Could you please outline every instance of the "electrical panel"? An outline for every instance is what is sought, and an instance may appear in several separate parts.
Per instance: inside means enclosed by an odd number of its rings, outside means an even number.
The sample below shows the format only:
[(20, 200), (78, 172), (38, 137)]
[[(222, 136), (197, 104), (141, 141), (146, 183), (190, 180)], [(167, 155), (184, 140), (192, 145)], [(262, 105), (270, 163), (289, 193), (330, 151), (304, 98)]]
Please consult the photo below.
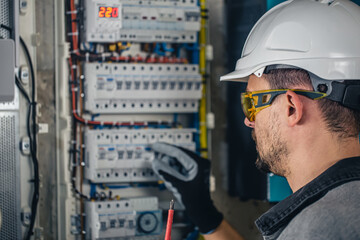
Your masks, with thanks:
[(158, 240), (162, 229), (162, 213), (158, 206), (158, 199), (155, 197), (146, 197), (144, 198), (132, 198), (120, 200), (104, 201), (87, 201), (85, 204), (85, 212), (87, 217), (86, 228), (86, 239), (90, 240), (101, 239), (135, 239)]
[(85, 131), (87, 151), (86, 149), (85, 177), (95, 183), (122, 182), (138, 182), (157, 181), (158, 179), (152, 170), (151, 166), (151, 162), (154, 158), (154, 153), (151, 151), (150, 144), (157, 142), (164, 142), (176, 145), (194, 151), (196, 147), (192, 136), (195, 129), (130, 129), (108, 130), (89, 130)]
[[(179, 146), (192, 151), (200, 151), (205, 155), (208, 147), (205, 142), (207, 133), (205, 125), (206, 105), (204, 84), (206, 64), (205, 51), (205, 21), (207, 17), (205, 5), (196, 0), (88, 0), (80, 1), (70, 0), (65, 2), (66, 16), (67, 40), (70, 44), (69, 71), (68, 79), (62, 79), (70, 91), (69, 104), (73, 118), (70, 146), (71, 186), (76, 196), (80, 197), (83, 201), (77, 201), (72, 215), (68, 216), (71, 235), (82, 235), (87, 239), (163, 239), (162, 211), (167, 210), (168, 202), (174, 197), (152, 169), (152, 162), (156, 156), (151, 147), (152, 143), (163, 142)], [(187, 236), (189, 230), (178, 226), (172, 230), (180, 235)], [(169, 159), (169, 164), (181, 173), (182, 169), (174, 159)], [(188, 226), (188, 221), (184, 215), (179, 214), (181, 226)], [(150, 201), (155, 201), (152, 208), (147, 207)], [(161, 210), (157, 205), (158, 197), (161, 204)]]
[(161, 0), (157, 1), (143, 0), (138, 1), (130, 0), (86, 0), (86, 38), (87, 42), (112, 42), (121, 41), (144, 42), (197, 42), (197, 33), (200, 29), (200, 9), (194, 0)]
[(202, 94), (202, 79), (199, 73), (198, 65), (194, 64), (138, 64), (116, 63), (85, 63), (85, 109), (91, 112), (98, 113), (127, 113), (176, 112), (196, 112), (198, 108), (198, 102)]

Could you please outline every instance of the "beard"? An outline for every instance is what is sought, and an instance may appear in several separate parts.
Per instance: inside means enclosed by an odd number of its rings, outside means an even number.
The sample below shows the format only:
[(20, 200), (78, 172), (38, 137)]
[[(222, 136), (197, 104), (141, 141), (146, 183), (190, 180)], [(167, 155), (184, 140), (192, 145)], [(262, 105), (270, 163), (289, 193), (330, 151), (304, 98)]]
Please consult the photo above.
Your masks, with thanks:
[(274, 115), (269, 118), (273, 120), (270, 124), (270, 121), (265, 124), (269, 125), (267, 126), (258, 127), (252, 131), (252, 137), (256, 143), (256, 147), (258, 154), (257, 159), (255, 163), (256, 167), (261, 171), (265, 173), (273, 173), (277, 175), (284, 176), (288, 175), (287, 164), (286, 165), (289, 152), (288, 148), (286, 143), (281, 136), (279, 123), (277, 115)]

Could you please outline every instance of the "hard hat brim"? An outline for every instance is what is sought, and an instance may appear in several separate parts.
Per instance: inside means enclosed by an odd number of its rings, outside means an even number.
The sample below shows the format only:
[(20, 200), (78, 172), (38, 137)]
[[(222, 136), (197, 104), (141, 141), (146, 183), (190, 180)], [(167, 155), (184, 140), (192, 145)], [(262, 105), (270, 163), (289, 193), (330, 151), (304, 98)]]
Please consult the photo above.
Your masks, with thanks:
[(220, 81), (227, 81), (244, 82), (244, 83), (248, 82), (248, 79), (251, 74), (253, 74), (253, 72), (251, 71), (238, 71), (236, 70), (232, 72), (227, 74), (220, 77)]

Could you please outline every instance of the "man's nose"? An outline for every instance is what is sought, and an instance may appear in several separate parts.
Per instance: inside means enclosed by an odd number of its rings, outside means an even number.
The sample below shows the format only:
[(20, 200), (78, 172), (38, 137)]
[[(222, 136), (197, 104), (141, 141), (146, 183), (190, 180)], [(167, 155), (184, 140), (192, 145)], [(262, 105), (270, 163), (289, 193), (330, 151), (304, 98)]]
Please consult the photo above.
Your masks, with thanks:
[(255, 122), (254, 121), (252, 122), (248, 120), (249, 119), (245, 117), (244, 122), (244, 123), (247, 127), (254, 128), (255, 126)]

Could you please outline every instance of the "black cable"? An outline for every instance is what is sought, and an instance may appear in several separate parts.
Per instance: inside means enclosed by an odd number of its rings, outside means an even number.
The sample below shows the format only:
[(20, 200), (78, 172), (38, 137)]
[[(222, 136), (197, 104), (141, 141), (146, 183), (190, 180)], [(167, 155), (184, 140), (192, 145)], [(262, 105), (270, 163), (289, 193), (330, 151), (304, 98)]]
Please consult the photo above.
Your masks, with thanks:
[[(31, 110), (32, 106), (30, 98), (28, 94), (21, 84), (20, 81), (16, 75), (15, 76), (15, 82), (18, 88), (28, 103), (29, 105), (27, 113), (26, 124), (27, 132), (28, 138), (29, 136), (30, 145), (34, 143), (31, 142), (33, 142), (31, 133), (30, 129), (31, 121)], [(33, 152), (32, 148), (30, 148), (30, 152), (32, 157), (34, 156), (34, 152)]]
[(81, 193), (76, 187), (76, 178), (77, 162), (77, 157), (76, 153), (78, 152), (76, 149), (76, 138), (75, 134), (77, 133), (76, 129), (77, 127), (77, 123), (73, 117), (72, 129), (73, 135), (72, 139), (73, 143), (72, 150), (71, 148), (70, 153), (72, 156), (72, 163), (71, 178), (71, 182), (73, 191), (82, 198), (88, 200), (91, 198)]
[(84, 0), (79, 0), (77, 10), (78, 12), (77, 16), (78, 20), (78, 33), (79, 31), (78, 38), (78, 48), (79, 50), (82, 48), (80, 48), (82, 40), (82, 35), (81, 33), (84, 29)]
[[(34, 158), (37, 162), (36, 155), (36, 154), (34, 151), (33, 147), (32, 147), (34, 143), (32, 134), (31, 133), (31, 127), (30, 129), (31, 123), (31, 116), (32, 108), (35, 106), (32, 103), (28, 94), (21, 84), (20, 81), (16, 75), (15, 76), (15, 82), (18, 88), (28, 103), (29, 104), (27, 113), (26, 122), (27, 136), (28, 134), (30, 145), (30, 153), (33, 160), (34, 162)], [(31, 238), (31, 236), (30, 225), (28, 235), (29, 233)], [(33, 181), (35, 185), (38, 184), (35, 180)], [(33, 214), (33, 208), (32, 210), (32, 216)], [(25, 239), (29, 239), (27, 234), (27, 238)]]
[[(71, 179), (72, 188), (76, 195), (87, 200), (91, 199), (90, 198), (79, 191), (76, 186), (76, 172), (78, 164), (77, 157), (78, 150), (77, 149), (77, 139), (76, 141), (77, 127), (78, 121), (73, 115), (72, 120), (72, 132), (73, 134), (72, 139), (73, 143), (72, 144), (72, 148), (70, 149), (70, 153), (72, 157)], [(72, 85), (70, 83), (69, 85), (70, 97), (72, 93), (71, 89)], [(78, 101), (78, 96), (75, 96), (75, 105)], [(74, 68), (74, 76), (77, 76), (77, 72)], [(79, 160), (83, 162), (83, 159)], [(71, 68), (71, 66), (68, 67)], [(72, 101), (71, 104), (72, 106)]]
[(18, 88), (22, 94), (29, 104), (31, 103), (31, 101), (26, 91), (21, 84), (20, 81), (16, 75), (15, 76), (15, 82)]
[(11, 27), (1, 24), (0, 23), (0, 27), (8, 31), (9, 31), (11, 38), (12, 36), (13, 29)]
[(30, 110), (31, 114), (27, 115), (29, 119), (31, 115), (32, 125), (28, 127), (28, 134), (32, 136), (30, 143), (30, 149), (32, 157), (34, 170), (34, 191), (32, 199), (31, 208), (31, 216), (29, 228), (26, 237), (27, 240), (31, 240), (30, 239), (32, 235), (36, 217), (37, 209), (39, 198), (39, 169), (37, 156), (37, 138), (36, 140), (37, 135), (36, 112), (36, 105), (35, 98), (36, 84), (33, 64), (31, 58), (28, 48), (23, 39), (20, 36), (20, 42), (25, 54), (28, 64), (30, 68), (31, 80), (31, 97)]

